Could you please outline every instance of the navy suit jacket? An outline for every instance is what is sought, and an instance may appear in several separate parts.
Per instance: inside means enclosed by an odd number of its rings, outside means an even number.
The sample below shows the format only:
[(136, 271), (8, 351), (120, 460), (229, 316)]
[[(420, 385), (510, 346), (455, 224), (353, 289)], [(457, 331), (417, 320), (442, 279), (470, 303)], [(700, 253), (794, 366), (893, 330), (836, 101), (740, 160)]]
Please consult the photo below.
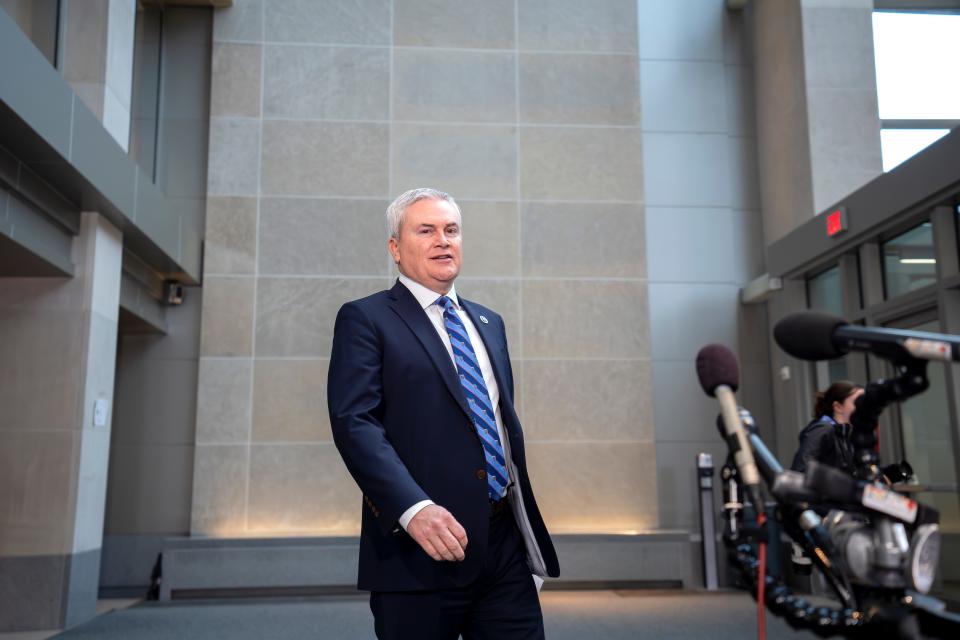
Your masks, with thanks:
[[(460, 587), (471, 583), (481, 571), (487, 545), (489, 510), (482, 445), (469, 417), (469, 410), (453, 363), (436, 329), (412, 293), (398, 281), (393, 288), (344, 305), (337, 316), (328, 379), (328, 404), (334, 441), (363, 495), (358, 588), (373, 591), (405, 591)], [(509, 441), (516, 485), (511, 491), (511, 507), (523, 536), (532, 573), (559, 576), (557, 556), (534, 499), (527, 473), (521, 426), (513, 405), (514, 386), (503, 321), (499, 315), (481, 305), (459, 298), (462, 307), (472, 320), (486, 347), (500, 392), (500, 412)], [(412, 505), (427, 498), (448, 509), (465, 529), (469, 539), (464, 562), (433, 561), (399, 525), (398, 518)]]

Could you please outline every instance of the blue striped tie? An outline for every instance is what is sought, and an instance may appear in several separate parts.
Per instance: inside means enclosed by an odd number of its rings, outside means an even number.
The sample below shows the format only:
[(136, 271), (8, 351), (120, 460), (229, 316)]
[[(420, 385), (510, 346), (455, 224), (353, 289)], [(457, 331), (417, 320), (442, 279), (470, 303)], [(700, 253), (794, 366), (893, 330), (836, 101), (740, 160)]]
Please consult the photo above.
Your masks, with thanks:
[(508, 474), (505, 467), (505, 457), (498, 433), (494, 411), (487, 388), (482, 376), (479, 363), (465, 326), (455, 310), (453, 303), (447, 296), (441, 296), (435, 303), (443, 309), (444, 325), (449, 336), (460, 381), (465, 393), (471, 412), (471, 417), (482, 444), (486, 461), (486, 474), (489, 497), (493, 500), (499, 500), (505, 495), (508, 482)]

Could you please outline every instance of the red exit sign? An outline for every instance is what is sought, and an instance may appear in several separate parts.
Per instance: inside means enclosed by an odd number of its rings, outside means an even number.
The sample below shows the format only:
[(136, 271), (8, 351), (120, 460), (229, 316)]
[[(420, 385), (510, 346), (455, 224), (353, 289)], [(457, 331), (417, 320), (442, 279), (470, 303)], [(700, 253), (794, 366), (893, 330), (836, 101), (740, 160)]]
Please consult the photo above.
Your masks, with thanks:
[(826, 214), (826, 225), (828, 237), (834, 237), (846, 231), (848, 227), (847, 218), (847, 213), (845, 207), (840, 207)]

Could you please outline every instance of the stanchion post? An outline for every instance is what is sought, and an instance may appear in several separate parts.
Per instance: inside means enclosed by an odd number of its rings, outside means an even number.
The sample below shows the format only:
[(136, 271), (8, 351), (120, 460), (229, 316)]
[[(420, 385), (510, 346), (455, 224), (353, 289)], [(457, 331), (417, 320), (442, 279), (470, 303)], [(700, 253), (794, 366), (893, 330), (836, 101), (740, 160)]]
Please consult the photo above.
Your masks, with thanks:
[(702, 554), (704, 585), (707, 590), (718, 590), (718, 578), (715, 517), (714, 508), (714, 468), (711, 453), (698, 453), (697, 458), (697, 468), (700, 503)]

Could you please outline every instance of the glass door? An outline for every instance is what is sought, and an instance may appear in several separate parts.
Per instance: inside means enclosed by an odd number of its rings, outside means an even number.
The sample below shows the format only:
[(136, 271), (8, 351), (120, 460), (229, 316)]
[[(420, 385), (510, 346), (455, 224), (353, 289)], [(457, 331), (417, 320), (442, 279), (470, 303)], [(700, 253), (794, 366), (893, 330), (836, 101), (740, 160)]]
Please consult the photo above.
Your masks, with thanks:
[[(915, 476), (911, 483), (915, 485), (917, 499), (937, 508), (941, 513), (941, 527), (948, 531), (960, 531), (960, 498), (957, 487), (955, 454), (948, 405), (948, 392), (945, 363), (930, 362), (928, 366), (929, 387), (927, 391), (901, 404), (893, 410), (899, 413), (900, 433), (904, 457), (913, 467)], [(940, 333), (940, 323), (936, 320), (925, 319), (921, 316), (915, 316), (890, 326)]]

